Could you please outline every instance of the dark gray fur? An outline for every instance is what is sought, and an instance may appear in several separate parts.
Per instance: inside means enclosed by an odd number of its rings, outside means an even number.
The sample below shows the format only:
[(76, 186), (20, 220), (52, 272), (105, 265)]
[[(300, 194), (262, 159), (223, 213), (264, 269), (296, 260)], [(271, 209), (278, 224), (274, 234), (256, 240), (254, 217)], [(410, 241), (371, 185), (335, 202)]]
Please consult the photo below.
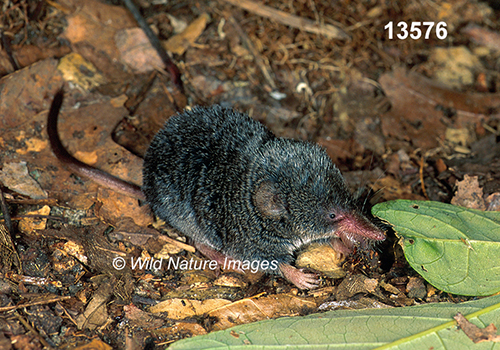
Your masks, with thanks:
[(347, 187), (341, 174), (323, 149), (314, 144), (275, 137), (268, 129), (248, 116), (219, 106), (214, 106), (207, 108), (196, 107), (192, 110), (172, 117), (154, 138), (145, 156), (143, 175), (143, 192), (156, 215), (191, 238), (235, 259), (244, 260), (276, 260), (281, 263), (290, 264), (294, 259), (293, 252), (304, 244), (316, 240), (335, 237), (336, 223), (329, 213), (356, 211), (355, 202)]

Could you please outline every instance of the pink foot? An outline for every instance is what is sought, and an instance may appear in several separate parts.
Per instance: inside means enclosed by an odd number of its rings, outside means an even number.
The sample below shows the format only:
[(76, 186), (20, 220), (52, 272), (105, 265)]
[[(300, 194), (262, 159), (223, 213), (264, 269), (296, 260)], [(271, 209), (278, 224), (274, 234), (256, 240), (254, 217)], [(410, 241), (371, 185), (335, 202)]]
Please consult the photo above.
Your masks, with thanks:
[(313, 289), (318, 287), (319, 281), (316, 274), (303, 272), (303, 269), (298, 269), (288, 264), (280, 264), (280, 269), (286, 279), (292, 283), (300, 289)]

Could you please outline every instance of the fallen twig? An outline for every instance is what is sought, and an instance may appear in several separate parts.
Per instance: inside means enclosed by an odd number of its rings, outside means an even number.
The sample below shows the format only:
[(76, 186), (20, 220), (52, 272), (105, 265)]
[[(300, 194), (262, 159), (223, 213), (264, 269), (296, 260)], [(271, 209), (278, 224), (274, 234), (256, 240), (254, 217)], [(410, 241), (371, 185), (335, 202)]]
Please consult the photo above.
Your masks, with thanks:
[(233, 5), (237, 6), (260, 16), (271, 19), (283, 24), (308, 32), (323, 35), (331, 39), (350, 40), (350, 36), (341, 29), (335, 26), (328, 24), (320, 25), (313, 21), (305, 18), (300, 17), (281, 11), (272, 8), (249, 0), (223, 0)]
[(72, 297), (70, 296), (57, 296), (51, 298), (29, 302), (23, 304), (17, 305), (12, 306), (0, 307), (0, 312), (2, 312), (14, 310), (32, 306), (39, 305), (44, 305), (69, 299)]
[(243, 43), (246, 47), (251, 53), (255, 60), (255, 62), (258, 66), (263, 74), (264, 77), (272, 89), (275, 90), (277, 87), (272, 77), (271, 76), (270, 69), (268, 69), (269, 65), (259, 53), (253, 44), (250, 39), (246, 34), (241, 27), (233, 17), (229, 17), (228, 21), (235, 29), (238, 33)]
[(165, 65), (165, 69), (169, 72), (172, 80), (181, 93), (183, 93), (184, 89), (180, 71), (163, 47), (159, 39), (155, 33), (151, 29), (145, 20), (132, 0), (123, 0), (126, 7), (131, 13), (135, 19), (150, 41), (151, 44), (155, 49)]

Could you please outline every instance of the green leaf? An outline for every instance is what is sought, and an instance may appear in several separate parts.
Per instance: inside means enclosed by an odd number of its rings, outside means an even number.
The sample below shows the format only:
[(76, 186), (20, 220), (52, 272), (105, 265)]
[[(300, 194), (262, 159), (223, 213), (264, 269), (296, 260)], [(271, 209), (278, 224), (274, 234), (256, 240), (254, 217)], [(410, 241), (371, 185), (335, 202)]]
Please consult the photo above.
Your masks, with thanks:
[(500, 291), (500, 212), (487, 212), (460, 207), (438, 202), (425, 201), (397, 200), (378, 204), (373, 207), (373, 213), (393, 225), (397, 235), (402, 238), (402, 244), (405, 256), (410, 265), (424, 278), (431, 284), (439, 289), (453, 294), (481, 296), (493, 294)]
[(288, 350), (323, 349), (351, 349), (355, 350), (370, 349), (430, 349), (439, 350), (451, 349), (456, 350), (479, 349), (500, 350), (500, 343), (486, 342), (475, 344), (461, 331), (457, 329), (453, 316), (460, 312), (481, 329), (493, 322), (498, 328), (500, 320), (500, 295), (479, 300), (458, 304), (447, 303), (431, 304), (402, 308), (351, 310), (340, 310), (300, 317), (282, 318), (243, 325), (197, 337), (182, 340), (171, 345), (168, 350), (212, 349), (217, 350), (223, 349), (230, 350), (265, 350), (284, 349)]

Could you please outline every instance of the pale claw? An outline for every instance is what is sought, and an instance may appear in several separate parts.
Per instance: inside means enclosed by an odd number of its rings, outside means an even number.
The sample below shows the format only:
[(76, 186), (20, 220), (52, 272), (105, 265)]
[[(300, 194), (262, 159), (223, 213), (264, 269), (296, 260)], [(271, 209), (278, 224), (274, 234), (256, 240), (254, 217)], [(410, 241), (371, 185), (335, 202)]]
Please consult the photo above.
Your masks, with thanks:
[(318, 287), (319, 281), (317, 275), (313, 273), (308, 273), (304, 272), (304, 269), (298, 269), (288, 264), (280, 264), (280, 269), (286, 279), (292, 283), (300, 289), (313, 289)]

